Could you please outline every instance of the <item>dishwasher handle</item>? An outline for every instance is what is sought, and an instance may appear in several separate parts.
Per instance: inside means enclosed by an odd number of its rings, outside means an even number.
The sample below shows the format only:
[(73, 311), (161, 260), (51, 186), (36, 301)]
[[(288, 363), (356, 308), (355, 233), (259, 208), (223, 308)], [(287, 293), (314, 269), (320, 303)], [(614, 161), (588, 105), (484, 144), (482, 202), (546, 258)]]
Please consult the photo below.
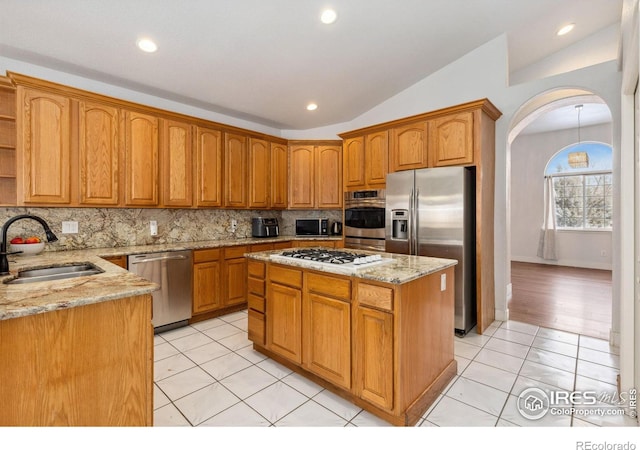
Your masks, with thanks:
[(183, 255), (167, 255), (169, 256), (156, 257), (148, 258), (132, 261), (131, 260), (130, 264), (136, 264), (152, 262), (158, 261), (175, 260), (183, 260), (187, 259), (187, 257)]

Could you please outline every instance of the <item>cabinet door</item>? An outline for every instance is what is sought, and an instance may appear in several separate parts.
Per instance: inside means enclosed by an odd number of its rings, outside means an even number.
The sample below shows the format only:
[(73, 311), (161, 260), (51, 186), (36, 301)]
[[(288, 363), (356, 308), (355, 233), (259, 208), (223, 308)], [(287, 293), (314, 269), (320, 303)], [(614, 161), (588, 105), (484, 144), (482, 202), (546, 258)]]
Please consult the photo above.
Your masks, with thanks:
[(429, 152), (432, 158), (432, 167), (443, 166), (470, 164), (474, 163), (473, 128), (473, 112), (466, 112), (433, 119), (429, 121)]
[(365, 179), (367, 187), (371, 187), (384, 188), (386, 184), (386, 176), (388, 172), (388, 131), (370, 134), (366, 136), (364, 147), (364, 153), (366, 165), (365, 168)]
[(344, 147), (343, 151), (344, 187), (348, 190), (364, 189), (366, 183), (365, 176), (365, 165), (364, 138), (361, 137), (354, 138), (345, 140), (343, 145)]
[(220, 294), (221, 270), (221, 265), (220, 261), (211, 261), (193, 265), (193, 313), (196, 314), (211, 311), (222, 307), (222, 299)]
[(271, 143), (271, 187), (270, 204), (272, 208), (285, 209), (288, 205), (288, 150), (286, 145), (282, 144)]
[(236, 208), (245, 208), (247, 205), (247, 176), (248, 170), (246, 137), (241, 135), (225, 133), (225, 200), (225, 206)]
[(391, 130), (391, 145), (390, 152), (391, 172), (413, 169), (426, 168), (428, 163), (427, 154), (427, 130), (425, 121), (418, 123), (395, 128)]
[(31, 203), (70, 204), (70, 166), (71, 162), (70, 151), (70, 98), (18, 86), (18, 112), (17, 116), (18, 150), (18, 175), (22, 180), (18, 187), (18, 202)]
[(119, 113), (117, 108), (92, 102), (83, 101), (79, 103), (79, 136), (78, 146), (80, 195), (79, 200), (80, 204), (97, 205), (117, 205), (119, 201), (118, 189), (119, 157)]
[(270, 204), (269, 198), (271, 189), (270, 168), (271, 163), (270, 146), (268, 142), (264, 140), (250, 138), (249, 143), (249, 208), (268, 208)]
[(163, 148), (162, 155), (162, 203), (166, 206), (173, 206), (190, 207), (193, 203), (193, 184), (192, 180), (193, 164), (193, 135), (192, 126), (186, 123), (168, 120), (162, 120), (162, 144)]
[(301, 290), (281, 285), (277, 283), (269, 282), (267, 289), (266, 319), (267, 323), (266, 332), (267, 348), (276, 353), (299, 364), (302, 362), (302, 318), (301, 314), (302, 300)]
[(384, 409), (393, 409), (393, 369), (394, 365), (393, 350), (393, 314), (359, 306), (355, 306), (354, 311), (354, 387), (356, 395)]
[(335, 299), (315, 293), (307, 293), (304, 300), (303, 313), (304, 347), (303, 346), (304, 365), (308, 370), (330, 381), (347, 389), (351, 388), (351, 333), (350, 306), (348, 302)]
[(197, 127), (197, 143), (196, 172), (197, 176), (196, 197), (197, 206), (222, 206), (223, 202), (223, 191), (222, 187), (223, 169), (223, 158), (222, 135), (221, 131), (207, 128)]
[(158, 205), (158, 145), (159, 141), (158, 128), (158, 118), (148, 115), (125, 110), (125, 204), (131, 206), (153, 206)]
[(316, 148), (317, 160), (317, 170), (315, 176), (316, 192), (317, 198), (315, 207), (337, 209), (342, 208), (343, 201), (342, 178), (342, 146), (320, 146)]
[(224, 305), (226, 306), (235, 305), (247, 302), (247, 262), (245, 257), (229, 259), (224, 261), (224, 277), (226, 285), (224, 300)]
[(311, 208), (315, 207), (315, 169), (314, 146), (310, 145), (298, 145), (290, 147), (290, 175), (289, 208)]

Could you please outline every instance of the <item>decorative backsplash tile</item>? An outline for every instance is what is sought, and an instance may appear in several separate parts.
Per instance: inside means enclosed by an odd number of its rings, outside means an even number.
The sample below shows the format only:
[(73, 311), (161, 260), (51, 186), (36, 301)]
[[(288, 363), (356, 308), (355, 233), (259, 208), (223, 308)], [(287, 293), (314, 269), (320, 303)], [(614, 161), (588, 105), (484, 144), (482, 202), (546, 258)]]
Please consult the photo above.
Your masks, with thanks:
[[(47, 222), (60, 241), (46, 245), (45, 251), (57, 251), (90, 248), (107, 248), (137, 245), (157, 244), (251, 237), (251, 218), (256, 217), (276, 217), (280, 225), (280, 235), (295, 235), (295, 218), (328, 217), (330, 223), (342, 220), (342, 210), (300, 211), (230, 210), (222, 209), (127, 209), (105, 208), (0, 208), (0, 226), (12, 217), (21, 214), (30, 214), (39, 216)], [(8, 240), (15, 236), (25, 236), (35, 235), (45, 239), (43, 229), (37, 222), (30, 220), (21, 220), (13, 223), (8, 231)], [(78, 221), (78, 234), (62, 234), (62, 221)], [(149, 222), (155, 220), (158, 226), (158, 236), (151, 236)], [(235, 233), (231, 231), (231, 219), (236, 219), (238, 225)]]

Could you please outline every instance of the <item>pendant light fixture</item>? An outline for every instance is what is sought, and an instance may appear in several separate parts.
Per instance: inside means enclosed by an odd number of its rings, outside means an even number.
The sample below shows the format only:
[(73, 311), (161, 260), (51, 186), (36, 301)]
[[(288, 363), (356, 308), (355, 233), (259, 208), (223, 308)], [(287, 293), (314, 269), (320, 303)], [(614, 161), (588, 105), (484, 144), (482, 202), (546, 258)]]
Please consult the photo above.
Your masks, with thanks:
[[(580, 151), (578, 152), (570, 152), (568, 155), (568, 163), (571, 168), (589, 168), (589, 160), (587, 152)], [(578, 133), (578, 145), (581, 144), (581, 128), (580, 115), (584, 105), (580, 104), (575, 106), (576, 111), (577, 109)]]

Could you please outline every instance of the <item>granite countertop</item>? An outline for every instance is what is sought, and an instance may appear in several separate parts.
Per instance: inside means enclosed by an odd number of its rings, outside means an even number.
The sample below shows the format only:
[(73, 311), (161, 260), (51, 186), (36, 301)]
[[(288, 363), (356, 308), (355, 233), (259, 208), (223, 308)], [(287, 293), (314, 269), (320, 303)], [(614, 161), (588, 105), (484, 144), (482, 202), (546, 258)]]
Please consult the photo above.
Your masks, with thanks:
[(358, 253), (371, 255), (378, 254), (386, 261), (370, 267), (353, 270), (347, 269), (340, 265), (322, 263), (306, 260), (289, 258), (285, 260), (280, 258), (274, 259), (272, 255), (278, 256), (282, 250), (249, 253), (245, 254), (246, 257), (262, 261), (288, 265), (331, 273), (395, 284), (402, 284), (432, 273), (454, 266), (459, 262), (457, 260), (420, 256), (405, 255), (359, 250), (352, 250)]
[[(229, 240), (217, 240), (110, 248), (99, 248), (52, 252), (47, 252), (31, 256), (9, 255), (10, 275), (0, 276), (0, 320), (9, 319), (122, 298), (150, 293), (158, 289), (158, 285), (127, 271), (101, 258), (105, 257), (190, 249), (208, 248), (299, 240), (339, 240), (343, 237), (304, 237), (282, 236), (277, 238), (249, 238)], [(83, 262), (92, 263), (105, 272), (96, 275), (58, 280), (19, 284), (4, 284), (3, 281), (13, 278), (22, 270), (51, 266), (66, 265)]]

